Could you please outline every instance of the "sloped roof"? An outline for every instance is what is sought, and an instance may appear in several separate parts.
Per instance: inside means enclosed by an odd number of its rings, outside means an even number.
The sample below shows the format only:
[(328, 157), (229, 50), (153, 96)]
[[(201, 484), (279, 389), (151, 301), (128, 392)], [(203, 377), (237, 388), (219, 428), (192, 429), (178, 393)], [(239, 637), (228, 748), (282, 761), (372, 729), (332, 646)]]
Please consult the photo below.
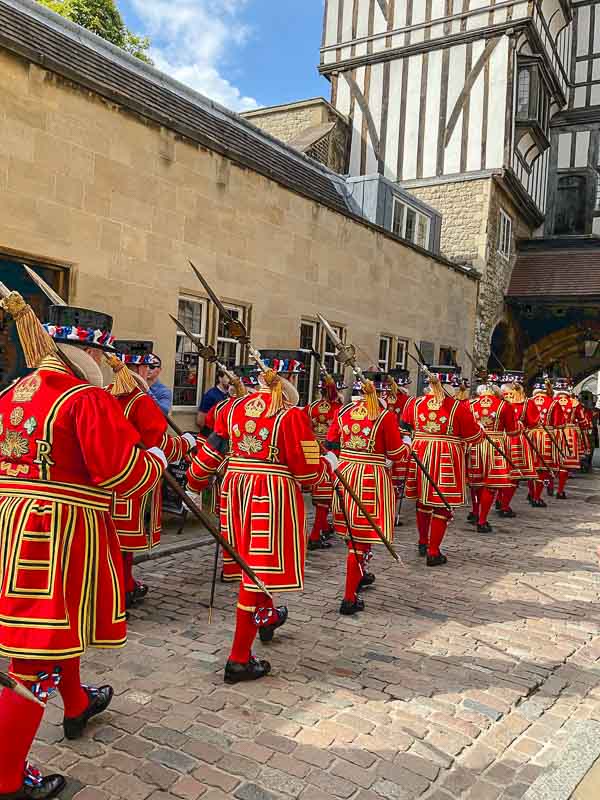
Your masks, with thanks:
[(328, 169), (266, 134), (238, 115), (220, 106), (155, 69), (144, 64), (86, 30), (77, 26), (30, 0), (0, 0), (0, 46), (95, 92), (194, 140), (200, 144), (289, 188), (345, 214), (352, 210), (345, 198), (344, 180)]
[(521, 243), (516, 263), (507, 294), (508, 298), (536, 299), (540, 301), (564, 298), (584, 298), (600, 297), (600, 238), (593, 237), (582, 239), (573, 238), (563, 239), (535, 240)]

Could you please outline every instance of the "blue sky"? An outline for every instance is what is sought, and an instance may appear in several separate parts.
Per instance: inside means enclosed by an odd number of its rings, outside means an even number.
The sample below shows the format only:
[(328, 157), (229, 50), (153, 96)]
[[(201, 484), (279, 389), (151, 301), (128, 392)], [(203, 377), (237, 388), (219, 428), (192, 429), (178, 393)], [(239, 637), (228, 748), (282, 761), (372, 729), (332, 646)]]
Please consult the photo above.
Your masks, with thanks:
[(217, 101), (235, 110), (246, 110), (263, 105), (272, 105), (321, 95), (329, 98), (329, 83), (317, 74), (322, 26), (323, 0), (121, 0), (118, 4), (129, 27), (136, 32), (148, 34), (152, 40), (152, 55), (156, 66)]

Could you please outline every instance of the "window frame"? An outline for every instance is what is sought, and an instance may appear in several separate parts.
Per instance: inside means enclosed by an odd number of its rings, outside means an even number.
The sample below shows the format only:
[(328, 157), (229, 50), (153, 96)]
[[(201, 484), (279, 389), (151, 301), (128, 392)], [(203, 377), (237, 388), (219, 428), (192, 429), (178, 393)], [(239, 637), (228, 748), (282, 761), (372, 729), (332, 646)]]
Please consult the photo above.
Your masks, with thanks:
[[(393, 336), (386, 334), (380, 334), (379, 340), (378, 359), (377, 363), (378, 367), (381, 372), (388, 373), (391, 367), (392, 353), (394, 340)], [(381, 359), (381, 345), (385, 343), (386, 345), (386, 355), (385, 359)]]
[[(192, 302), (198, 305), (202, 308), (200, 331), (191, 331), (191, 333), (196, 333), (205, 342), (208, 323), (208, 314), (209, 306), (208, 299), (184, 293), (178, 295), (178, 303), (177, 316), (179, 320), (179, 305), (180, 301)], [(175, 366), (173, 378), (173, 398), (175, 401), (175, 394), (178, 387), (176, 384), (175, 379), (177, 372), (177, 353), (194, 353), (196, 349), (183, 332), (176, 328)], [(200, 358), (198, 354), (198, 364), (196, 388), (196, 399), (194, 405), (189, 405), (173, 404), (173, 411), (183, 413), (191, 413), (192, 408), (195, 413), (198, 408), (203, 391), (204, 385), (204, 370), (200, 368)], [(179, 340), (187, 341), (190, 349), (179, 351)]]
[(306, 325), (312, 328), (312, 346), (315, 351), (318, 350), (320, 339), (320, 326), (317, 321), (306, 318), (301, 318), (299, 330), (299, 345), (298, 350), (307, 355), (305, 366), (305, 373), (308, 379), (306, 399), (300, 391), (301, 401), (305, 400), (305, 404), (309, 405), (315, 396), (317, 384), (318, 384), (317, 377), (320, 372), (314, 358), (306, 348), (302, 347), (302, 326)]
[[(432, 218), (398, 196), (394, 194), (393, 197), (391, 231), (392, 233), (400, 238), (413, 244), (425, 250), (429, 250)], [(411, 215), (414, 215), (414, 226), (412, 239), (407, 236), (407, 229)], [(425, 223), (424, 245), (419, 243), (419, 234), (420, 224), (423, 220)], [(396, 226), (397, 214), (397, 208), (401, 208), (400, 220), (400, 224)]]
[[(321, 332), (319, 352), (320, 352), (323, 364), (326, 370), (331, 374), (339, 374), (341, 367), (336, 359), (336, 353), (335, 346), (332, 351), (326, 349), (327, 342), (330, 337), (327, 332), (324, 328)], [(330, 323), (333, 329), (339, 337), (342, 342), (345, 342), (346, 330), (344, 326), (332, 323)]]
[[(231, 369), (241, 364), (243, 357), (243, 347), (241, 343), (233, 337), (221, 336), (219, 332), (221, 321), (221, 312), (217, 310), (216, 323), (215, 349), (220, 360)], [(239, 312), (239, 318), (244, 325), (247, 325), (247, 307), (244, 305), (233, 303), (223, 303), (226, 310), (230, 312)], [(235, 347), (235, 364), (228, 365), (223, 353), (219, 353), (219, 343), (233, 344)]]
[[(451, 346), (444, 345), (440, 345), (439, 349), (439, 353), (438, 364), (442, 366), (456, 366), (457, 362), (458, 350)], [(452, 354), (451, 360), (443, 360), (442, 355), (442, 351), (446, 351)]]
[[(513, 220), (501, 207), (499, 210), (499, 217), (496, 246), (497, 253), (509, 262), (512, 255), (512, 238)], [(508, 251), (502, 249), (507, 237), (507, 231), (508, 233)]]
[[(407, 357), (408, 350), (409, 346), (409, 340), (400, 337), (396, 337), (395, 348), (395, 353), (396, 355), (394, 363), (395, 365), (394, 369), (406, 369)], [(402, 346), (402, 359), (399, 359), (399, 351)]]

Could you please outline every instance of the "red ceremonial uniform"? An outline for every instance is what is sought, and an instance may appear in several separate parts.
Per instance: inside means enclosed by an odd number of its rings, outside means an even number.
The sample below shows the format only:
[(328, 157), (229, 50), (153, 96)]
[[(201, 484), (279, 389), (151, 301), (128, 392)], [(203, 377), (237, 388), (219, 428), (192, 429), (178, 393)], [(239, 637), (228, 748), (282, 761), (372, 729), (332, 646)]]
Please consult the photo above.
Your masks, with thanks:
[[(362, 400), (342, 407), (331, 425), (327, 438), (329, 445), (339, 446), (339, 470), (378, 524), (386, 538), (391, 541), (393, 537), (395, 502), (391, 474), (386, 465), (386, 460), (392, 461), (392, 469), (399, 469), (405, 464), (409, 448), (403, 443), (394, 414), (384, 409), (375, 420), (369, 420), (366, 401)], [(347, 496), (342, 489), (345, 508), (355, 541), (369, 545), (382, 542), (353, 500)], [(337, 493), (333, 502), (334, 523), (335, 531), (343, 537), (347, 536), (346, 522)]]
[[(246, 560), (269, 589), (285, 592), (303, 589), (305, 552), (304, 509), (301, 487), (311, 488), (320, 478), (325, 466), (305, 412), (297, 408), (283, 410), (271, 417), (267, 416), (271, 394), (267, 389), (237, 400), (227, 406), (226, 412), (216, 415), (214, 432), (219, 439), (229, 442), (229, 460), (221, 491), (221, 531), (231, 544)], [(193, 459), (189, 472), (189, 488), (197, 492), (205, 487), (211, 474), (217, 471), (224, 459), (224, 452), (212, 446), (212, 436)], [(248, 577), (238, 572), (246, 589), (254, 593), (257, 589)]]
[(563, 448), (565, 455), (563, 459), (563, 468), (569, 470), (579, 470), (581, 467), (581, 458), (584, 451), (584, 447), (581, 424), (586, 425), (586, 420), (583, 408), (577, 399), (561, 393), (557, 398), (563, 414), (564, 431)]
[[(327, 439), (328, 432), (342, 405), (340, 401), (332, 401), (327, 398), (320, 398), (311, 403), (306, 409), (315, 437), (320, 444), (324, 445)], [(333, 487), (329, 471), (324, 471), (319, 481), (312, 489), (312, 498), (313, 504), (323, 506), (328, 509), (331, 505), (333, 497)], [(317, 536), (326, 525), (319, 525)], [(327, 523), (326, 516), (324, 522)]]
[(493, 447), (489, 440), (493, 441), (502, 451), (508, 454), (509, 446), (509, 437), (519, 432), (514, 409), (510, 403), (492, 394), (485, 394), (471, 402), (471, 411), (475, 419), (482, 427), (487, 435), (471, 448), (469, 457), (468, 476), (470, 485), (474, 487), (485, 487), (489, 489), (503, 489), (512, 485), (511, 469), (505, 457)]
[[(465, 504), (466, 494), (464, 446), (476, 444), (483, 437), (483, 432), (468, 408), (460, 401), (445, 397), (441, 406), (432, 395), (425, 395), (406, 407), (402, 420), (415, 430), (413, 449), (439, 487), (450, 507)], [(444, 507), (442, 500), (413, 461), (409, 469), (405, 497), (416, 500), (425, 506), (437, 508)]]
[(399, 428), (400, 426), (405, 407), (409, 399), (409, 395), (400, 390), (395, 394), (388, 392), (384, 398), (387, 409), (394, 414)]
[[(146, 494), (129, 497), (116, 493), (113, 509), (113, 517), (118, 534), (122, 551), (133, 552), (152, 549), (160, 543), (162, 520), (162, 495), (159, 484)], [(141, 444), (146, 448), (157, 447), (163, 451), (169, 463), (180, 461), (191, 449), (190, 443), (181, 437), (170, 436), (167, 432), (167, 421), (157, 404), (149, 395), (139, 388), (128, 394), (115, 397), (124, 415), (139, 434)]]
[(35, 372), (10, 387), (0, 398), (0, 517), (3, 554), (0, 596), (0, 654), (23, 659), (77, 658), (88, 646), (117, 647), (125, 643), (126, 631), (120, 548), (111, 515), (113, 492), (132, 500), (156, 486), (163, 472), (159, 458), (135, 448), (140, 436), (124, 418), (115, 400), (102, 390), (80, 381), (56, 358), (46, 358)]
[(519, 471), (511, 469), (511, 476), (513, 480), (534, 480), (538, 478), (539, 459), (527, 438), (528, 437), (536, 444), (530, 432), (538, 426), (540, 416), (538, 408), (531, 398), (511, 403), (518, 425), (518, 435), (509, 437), (509, 456)]
[[(540, 413), (540, 427), (536, 429), (537, 444), (546, 462), (550, 468), (559, 470), (562, 466), (562, 458), (560, 450), (564, 450), (564, 439), (561, 444), (562, 435), (561, 431), (564, 424), (564, 415), (557, 398), (550, 396), (545, 392), (540, 392), (533, 395), (533, 400)], [(541, 466), (540, 471), (546, 472), (545, 467)]]

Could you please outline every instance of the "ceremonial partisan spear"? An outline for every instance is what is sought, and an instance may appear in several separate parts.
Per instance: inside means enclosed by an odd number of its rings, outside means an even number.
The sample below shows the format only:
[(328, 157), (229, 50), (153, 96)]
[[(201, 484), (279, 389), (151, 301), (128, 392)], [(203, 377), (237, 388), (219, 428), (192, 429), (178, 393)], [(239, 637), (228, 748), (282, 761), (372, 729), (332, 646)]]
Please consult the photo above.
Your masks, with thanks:
[[(240, 567), (260, 591), (271, 596), (263, 582), (245, 560), (220, 533), (214, 520), (192, 500), (171, 474), (166, 469), (163, 473), (163, 479), (169, 487), (180, 499), (183, 503), (204, 526), (212, 536)], [(55, 305), (66, 305), (65, 301), (36, 273), (27, 266), (23, 265), (29, 276)], [(181, 436), (182, 432), (178, 425), (173, 421), (169, 415), (165, 415), (167, 422), (177, 435)], [(144, 391), (141, 385), (140, 390)]]
[[(263, 361), (260, 353), (252, 344), (246, 328), (242, 321), (232, 316), (193, 263), (189, 261), (190, 265), (205, 290), (227, 323), (231, 336), (247, 347), (250, 356), (262, 372), (267, 372), (267, 367)], [(339, 470), (335, 470), (335, 474), (344, 488), (357, 505), (377, 535), (386, 546), (390, 553), (398, 562), (402, 561), (392, 546), (385, 537), (378, 524), (355, 493)]]
[(40, 700), (24, 686), (5, 673), (0, 671), (0, 686), (4, 687), (5, 689), (13, 691), (22, 698), (37, 704), (43, 708), (45, 708), (45, 704)]

